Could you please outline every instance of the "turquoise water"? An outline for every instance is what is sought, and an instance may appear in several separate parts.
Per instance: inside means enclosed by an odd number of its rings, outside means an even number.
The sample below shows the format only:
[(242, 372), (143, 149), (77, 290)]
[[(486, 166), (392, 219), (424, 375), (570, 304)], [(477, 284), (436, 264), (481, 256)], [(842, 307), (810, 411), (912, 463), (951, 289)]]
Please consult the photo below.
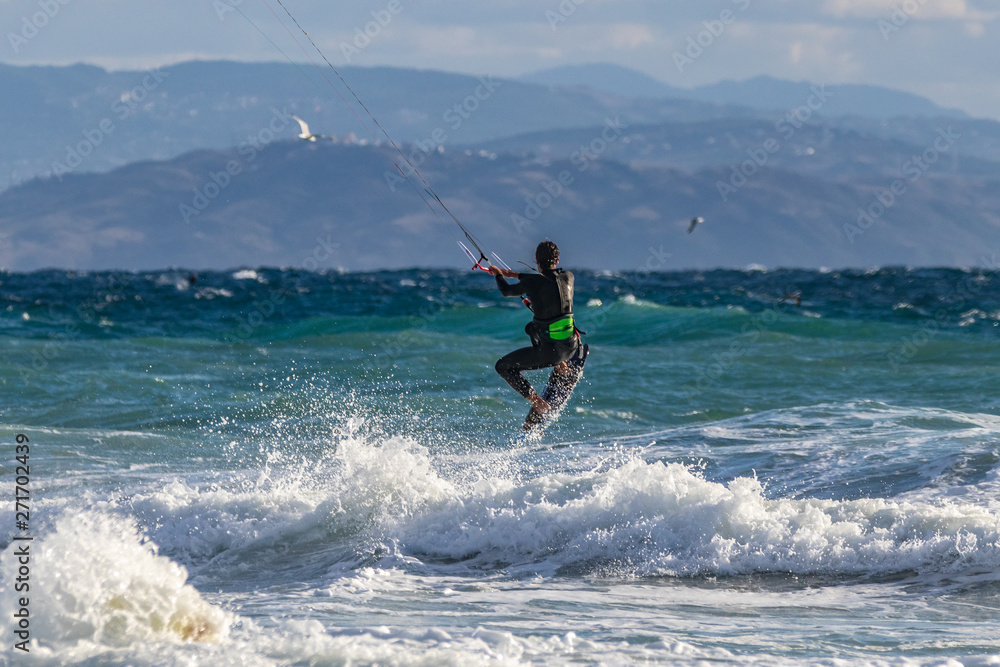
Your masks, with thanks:
[[(608, 664), (896, 664), (1000, 664), (1000, 387), (1000, 273), (987, 271), (882, 269), (865, 272), (737, 271), (577, 275), (577, 316), (593, 352), (570, 404), (539, 441), (517, 446), (518, 427), (529, 407), (492, 370), (497, 357), (525, 343), (526, 310), (481, 274), (441, 271), (329, 274), (261, 269), (199, 274), (192, 285), (185, 272), (0, 274), (0, 428), (5, 496), (14, 496), (16, 435), (30, 440), (31, 526), (17, 529), (12, 499), (0, 532), (3, 657), (43, 664)], [(30, 655), (13, 650), (17, 536), (32, 535)]]

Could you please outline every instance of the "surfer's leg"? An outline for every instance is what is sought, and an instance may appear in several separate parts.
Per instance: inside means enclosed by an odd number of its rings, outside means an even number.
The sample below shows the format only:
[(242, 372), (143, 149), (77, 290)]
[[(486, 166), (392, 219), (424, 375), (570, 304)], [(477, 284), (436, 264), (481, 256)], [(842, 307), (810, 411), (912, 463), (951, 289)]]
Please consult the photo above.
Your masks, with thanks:
[(552, 345), (550, 350), (546, 355), (550, 360), (550, 365), (554, 366), (553, 372), (558, 375), (568, 375), (572, 373), (572, 370), (567, 362), (577, 352), (578, 344), (576, 340), (571, 340), (568, 344), (561, 342)]
[(543, 415), (548, 409), (548, 404), (537, 393), (521, 372), (525, 370), (535, 370), (553, 365), (551, 361), (547, 359), (540, 348), (534, 346), (519, 349), (512, 352), (497, 361), (495, 368), (499, 375), (516, 391), (531, 402), (536, 411)]

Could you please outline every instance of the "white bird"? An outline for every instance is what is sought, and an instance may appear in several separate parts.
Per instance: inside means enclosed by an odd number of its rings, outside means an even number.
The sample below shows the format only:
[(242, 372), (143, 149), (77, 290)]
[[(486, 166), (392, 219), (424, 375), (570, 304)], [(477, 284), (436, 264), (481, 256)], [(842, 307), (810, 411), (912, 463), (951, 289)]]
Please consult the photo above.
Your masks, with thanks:
[(301, 132), (298, 136), (298, 138), (309, 141), (314, 142), (318, 139), (334, 139), (323, 135), (312, 134), (306, 122), (294, 114), (290, 114), (299, 124)]
[(695, 217), (690, 221), (690, 225), (688, 231), (689, 234), (693, 232), (697, 225), (704, 222), (704, 218), (700, 217)]

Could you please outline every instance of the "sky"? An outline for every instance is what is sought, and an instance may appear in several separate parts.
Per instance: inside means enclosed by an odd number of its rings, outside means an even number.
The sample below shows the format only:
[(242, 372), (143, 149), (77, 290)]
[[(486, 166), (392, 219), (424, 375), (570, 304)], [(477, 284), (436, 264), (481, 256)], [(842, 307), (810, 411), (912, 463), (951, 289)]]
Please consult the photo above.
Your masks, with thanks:
[[(920, 94), (946, 107), (963, 109), (973, 116), (1000, 119), (1000, 0), (489, 0), (483, 3), (472, 0), (280, 0), (334, 65), (384, 65), (512, 77), (559, 65), (605, 62), (633, 68), (669, 84), (684, 88), (763, 75), (799, 81), (871, 84)], [(0, 62), (11, 64), (68, 64), (82, 62), (117, 70), (145, 69), (192, 59), (224, 59), (244, 61), (307, 61), (301, 38), (276, 0), (0, 0)]]

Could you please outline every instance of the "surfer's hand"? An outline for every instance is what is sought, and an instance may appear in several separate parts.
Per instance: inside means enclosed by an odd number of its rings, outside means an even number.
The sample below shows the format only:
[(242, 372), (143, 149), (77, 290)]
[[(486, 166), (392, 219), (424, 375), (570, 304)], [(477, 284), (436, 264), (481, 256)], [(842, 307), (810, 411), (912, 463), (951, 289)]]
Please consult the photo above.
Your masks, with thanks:
[(504, 269), (491, 265), (489, 268), (490, 273), (496, 276), (499, 276), (510, 279), (519, 280), (520, 278), (520, 273), (510, 270)]
[(490, 265), (489, 271), (492, 275), (512, 279), (518, 279), (520, 274), (514, 271), (501, 268), (494, 265)]

